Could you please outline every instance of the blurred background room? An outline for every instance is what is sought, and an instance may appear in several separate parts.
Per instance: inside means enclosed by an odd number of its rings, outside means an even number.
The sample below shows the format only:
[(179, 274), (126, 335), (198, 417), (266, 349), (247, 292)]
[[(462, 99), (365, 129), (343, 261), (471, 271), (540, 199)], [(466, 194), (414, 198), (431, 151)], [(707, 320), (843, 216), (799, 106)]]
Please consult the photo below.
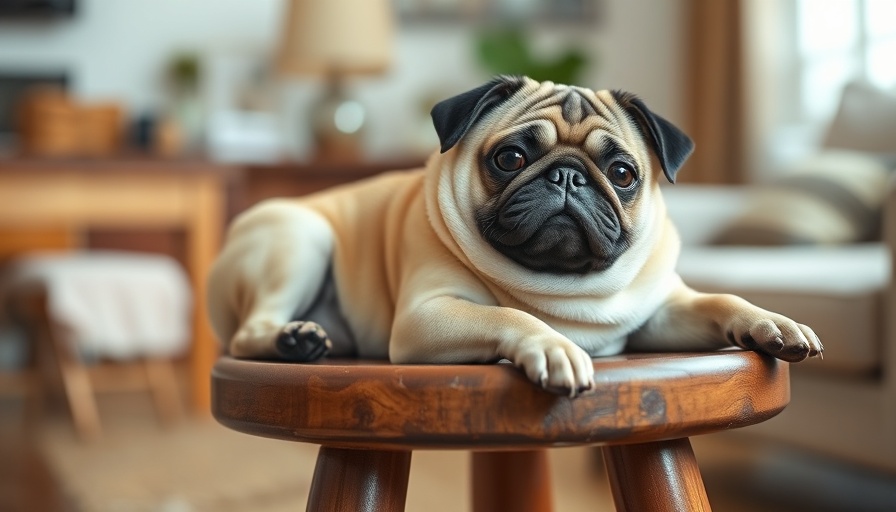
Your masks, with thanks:
[[(896, 1), (876, 0), (0, 0), (0, 511), (276, 511), (300, 508), (308, 493), (316, 447), (254, 438), (226, 430), (209, 418), (209, 375), (219, 349), (205, 318), (204, 279), (231, 218), (264, 198), (299, 195), (395, 169), (419, 168), (438, 143), (428, 114), (435, 102), (478, 86), (494, 74), (513, 73), (593, 88), (630, 90), (696, 140), (696, 153), (663, 195), (684, 240), (679, 271), (689, 284), (707, 291), (733, 292), (813, 327), (826, 345), (825, 359), (792, 366), (792, 403), (780, 416), (752, 428), (692, 440), (714, 508), (726, 511), (891, 511), (896, 509), (896, 291), (892, 278), (892, 254), (896, 244)], [(407, 510), (468, 510), (469, 469), (463, 452), (415, 453)], [(551, 452), (557, 510), (613, 510), (598, 450), (571, 448)]]

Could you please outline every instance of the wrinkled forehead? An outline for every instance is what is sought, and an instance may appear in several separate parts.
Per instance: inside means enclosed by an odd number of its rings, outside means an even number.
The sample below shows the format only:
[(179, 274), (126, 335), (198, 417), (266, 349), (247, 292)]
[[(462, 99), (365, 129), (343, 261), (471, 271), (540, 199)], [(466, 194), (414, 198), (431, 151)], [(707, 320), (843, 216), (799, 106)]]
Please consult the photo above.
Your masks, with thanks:
[(603, 147), (613, 145), (625, 147), (640, 139), (637, 127), (627, 112), (619, 104), (609, 90), (595, 91), (585, 88), (555, 84), (550, 82), (528, 82), (507, 104), (498, 121), (498, 128), (486, 140), (487, 146), (491, 147), (511, 135), (523, 131), (547, 145), (564, 145), (580, 147), (590, 152), (598, 152)]

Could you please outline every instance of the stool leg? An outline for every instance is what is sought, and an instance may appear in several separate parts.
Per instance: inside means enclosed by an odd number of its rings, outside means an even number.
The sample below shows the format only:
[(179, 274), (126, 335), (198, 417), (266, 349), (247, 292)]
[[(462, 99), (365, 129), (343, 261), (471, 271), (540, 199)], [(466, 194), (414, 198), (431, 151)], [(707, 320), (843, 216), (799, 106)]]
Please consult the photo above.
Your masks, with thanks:
[(63, 339), (62, 329), (50, 324), (49, 319), (41, 329), (44, 343), (51, 349), (55, 365), (61, 379), (75, 428), (82, 440), (87, 441), (96, 441), (101, 435), (100, 418), (95, 396), (88, 371), (71, 345)]
[(472, 457), (472, 468), (473, 508), (474, 512), (495, 512), (504, 510), (518, 512), (550, 512), (552, 508), (552, 500), (550, 476), (546, 450), (527, 451), (473, 452)]
[(619, 512), (644, 512), (707, 511), (711, 510), (698, 466), (689, 439), (684, 438), (672, 440), (640, 444), (603, 447), (603, 452), (615, 504)]
[(77, 432), (84, 441), (93, 441), (101, 437), (101, 428), (97, 405), (87, 370), (80, 362), (72, 360), (59, 360), (59, 370), (62, 377), (65, 393)]
[(306, 511), (311, 512), (399, 512), (404, 510), (410, 467), (411, 451), (355, 450), (321, 447), (318, 455)]
[(38, 433), (43, 416), (48, 395), (51, 387), (48, 381), (57, 374), (51, 372), (52, 354), (47, 353), (48, 348), (45, 343), (33, 343), (31, 347), (31, 358), (28, 379), (28, 385), (26, 398), (25, 419), (26, 432), (30, 435)]
[(158, 414), (163, 424), (169, 425), (182, 416), (182, 411), (179, 388), (176, 372), (170, 359), (156, 358), (145, 358), (143, 365)]

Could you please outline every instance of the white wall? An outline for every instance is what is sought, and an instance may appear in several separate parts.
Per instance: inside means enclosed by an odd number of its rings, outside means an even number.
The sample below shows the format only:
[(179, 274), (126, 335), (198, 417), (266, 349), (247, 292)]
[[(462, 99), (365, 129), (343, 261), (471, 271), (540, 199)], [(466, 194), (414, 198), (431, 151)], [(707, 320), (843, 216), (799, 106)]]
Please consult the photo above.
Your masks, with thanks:
[(138, 109), (156, 107), (162, 101), (161, 71), (168, 57), (179, 50), (219, 48), (270, 47), (274, 40), (281, 0), (78, 0), (76, 18), (26, 22), (0, 21), (0, 68), (37, 68), (60, 66), (70, 69), (74, 78), (75, 91), (85, 99), (117, 98)]
[[(119, 99), (135, 111), (164, 106), (161, 71), (168, 56), (180, 50), (197, 50), (207, 53), (267, 53), (274, 46), (279, 29), (283, 0), (79, 0), (77, 18), (45, 22), (0, 22), (0, 69), (37, 69), (59, 66), (72, 70), (75, 93), (86, 99)], [(597, 63), (584, 84), (596, 88), (619, 88), (639, 93), (650, 106), (674, 122), (683, 120), (684, 21), (682, 0), (603, 0), (603, 18), (598, 27), (544, 28), (534, 34), (539, 49), (546, 52), (573, 41), (590, 51)], [(488, 77), (474, 63), (469, 27), (454, 25), (420, 25), (403, 28), (396, 43), (396, 64), (387, 76), (357, 82), (352, 89), (369, 108), (369, 150), (378, 157), (402, 150), (405, 140), (426, 128), (417, 106), (426, 95), (448, 95), (473, 87)], [(280, 108), (294, 152), (301, 154), (308, 136), (299, 121), (313, 98), (318, 84), (304, 82), (284, 87)]]

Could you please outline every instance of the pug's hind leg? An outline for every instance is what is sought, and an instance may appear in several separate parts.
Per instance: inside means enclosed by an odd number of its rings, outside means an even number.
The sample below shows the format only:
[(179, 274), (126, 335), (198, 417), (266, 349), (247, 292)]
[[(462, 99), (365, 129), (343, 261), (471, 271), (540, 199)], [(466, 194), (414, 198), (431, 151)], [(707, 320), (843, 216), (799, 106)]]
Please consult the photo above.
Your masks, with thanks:
[[(311, 308), (326, 278), (333, 246), (333, 235), (329, 224), (315, 212), (285, 200), (269, 200), (242, 214), (231, 227), (226, 245), (212, 269), (209, 281), (209, 312), (217, 336), (226, 343), (229, 354), (239, 358), (287, 358), (295, 360), (322, 355), (320, 349), (306, 351), (307, 341), (318, 338), (315, 328), (291, 325), (296, 312), (305, 312)], [(284, 330), (294, 334), (295, 348), (281, 351), (279, 341)]]
[(281, 357), (286, 360), (302, 362), (310, 362), (318, 359), (327, 354), (332, 347), (332, 343), (327, 334), (317, 323), (309, 321), (292, 321), (285, 325), (280, 331), (276, 339), (276, 350)]

